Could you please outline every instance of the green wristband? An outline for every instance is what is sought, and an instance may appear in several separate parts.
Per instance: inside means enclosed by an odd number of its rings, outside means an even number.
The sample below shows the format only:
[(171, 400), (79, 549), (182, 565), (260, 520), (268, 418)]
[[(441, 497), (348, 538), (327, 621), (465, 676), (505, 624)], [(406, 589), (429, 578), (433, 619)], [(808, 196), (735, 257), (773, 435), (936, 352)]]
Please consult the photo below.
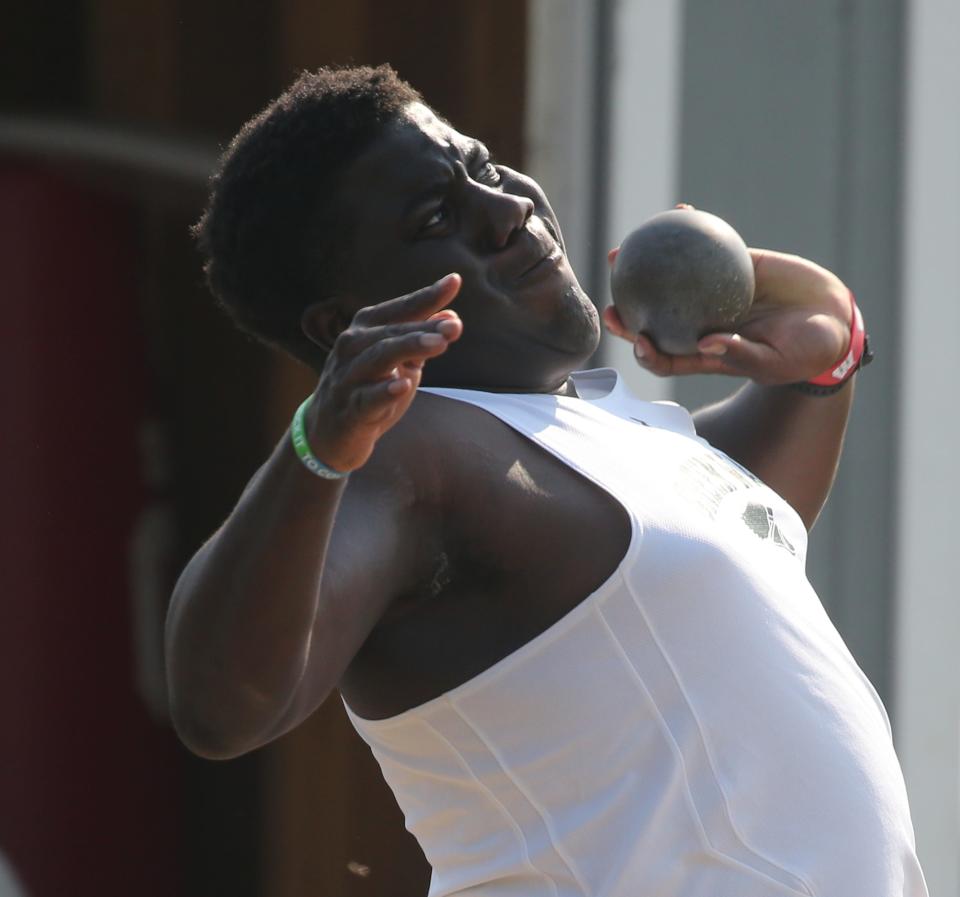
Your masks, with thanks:
[(337, 471), (329, 467), (315, 457), (310, 448), (304, 426), (304, 420), (305, 412), (312, 399), (312, 394), (300, 405), (294, 415), (290, 430), (293, 447), (297, 455), (306, 468), (316, 475), (326, 479), (341, 479), (349, 476), (349, 471), (343, 472)]

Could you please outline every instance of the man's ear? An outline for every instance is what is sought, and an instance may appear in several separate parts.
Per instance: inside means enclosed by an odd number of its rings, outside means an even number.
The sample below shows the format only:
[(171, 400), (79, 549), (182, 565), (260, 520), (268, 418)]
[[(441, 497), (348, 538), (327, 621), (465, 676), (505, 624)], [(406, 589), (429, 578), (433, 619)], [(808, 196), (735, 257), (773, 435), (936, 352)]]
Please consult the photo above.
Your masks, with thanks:
[(301, 329), (308, 339), (319, 347), (326, 353), (330, 352), (337, 337), (349, 324), (352, 317), (352, 311), (345, 300), (339, 297), (332, 297), (312, 304), (305, 309), (301, 316)]

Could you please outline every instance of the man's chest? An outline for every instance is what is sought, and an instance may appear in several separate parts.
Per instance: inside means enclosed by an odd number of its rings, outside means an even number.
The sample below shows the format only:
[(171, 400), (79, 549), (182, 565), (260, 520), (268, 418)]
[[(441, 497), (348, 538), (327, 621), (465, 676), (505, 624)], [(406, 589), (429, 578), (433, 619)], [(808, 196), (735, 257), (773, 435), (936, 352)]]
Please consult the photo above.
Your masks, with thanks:
[(342, 685), (350, 703), (362, 716), (388, 717), (431, 699), (467, 681), (539, 635), (608, 580), (627, 551), (631, 529), (627, 513), (613, 497), (560, 460), (497, 421), (477, 420), (483, 430), (448, 448), (447, 474), (454, 486), (442, 523), (442, 536), (429, 580), (405, 608), (387, 618), (369, 638)]

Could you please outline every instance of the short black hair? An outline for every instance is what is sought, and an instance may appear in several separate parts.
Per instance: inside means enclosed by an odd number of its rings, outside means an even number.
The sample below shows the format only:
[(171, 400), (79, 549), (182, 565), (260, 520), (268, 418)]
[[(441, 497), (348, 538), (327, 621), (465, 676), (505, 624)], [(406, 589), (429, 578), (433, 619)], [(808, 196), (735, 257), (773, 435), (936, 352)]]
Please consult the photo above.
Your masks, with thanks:
[(301, 313), (311, 304), (330, 296), (339, 286), (350, 229), (337, 207), (337, 182), (345, 167), (412, 103), (423, 101), (419, 93), (397, 75), (389, 65), (329, 68), (302, 73), (287, 90), (243, 126), (224, 152), (211, 182), (209, 204), (192, 231), (205, 258), (204, 271), (211, 291), (240, 328), (267, 343), (276, 345), (315, 367), (322, 363), (323, 352), (301, 332)]

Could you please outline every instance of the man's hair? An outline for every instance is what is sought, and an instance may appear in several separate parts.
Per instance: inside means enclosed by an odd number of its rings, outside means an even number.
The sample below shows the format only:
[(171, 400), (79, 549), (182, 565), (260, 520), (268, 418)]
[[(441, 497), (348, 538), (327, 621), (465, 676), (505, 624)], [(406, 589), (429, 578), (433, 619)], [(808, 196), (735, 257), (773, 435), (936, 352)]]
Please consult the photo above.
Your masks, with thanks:
[(301, 316), (307, 306), (331, 296), (342, 285), (344, 258), (353, 231), (338, 200), (338, 181), (346, 167), (411, 103), (422, 99), (388, 64), (377, 67), (327, 68), (304, 73), (280, 96), (243, 126), (222, 156), (211, 183), (209, 204), (192, 231), (205, 258), (204, 272), (211, 291), (239, 327), (265, 342), (277, 345), (316, 367), (324, 353), (301, 332)]

